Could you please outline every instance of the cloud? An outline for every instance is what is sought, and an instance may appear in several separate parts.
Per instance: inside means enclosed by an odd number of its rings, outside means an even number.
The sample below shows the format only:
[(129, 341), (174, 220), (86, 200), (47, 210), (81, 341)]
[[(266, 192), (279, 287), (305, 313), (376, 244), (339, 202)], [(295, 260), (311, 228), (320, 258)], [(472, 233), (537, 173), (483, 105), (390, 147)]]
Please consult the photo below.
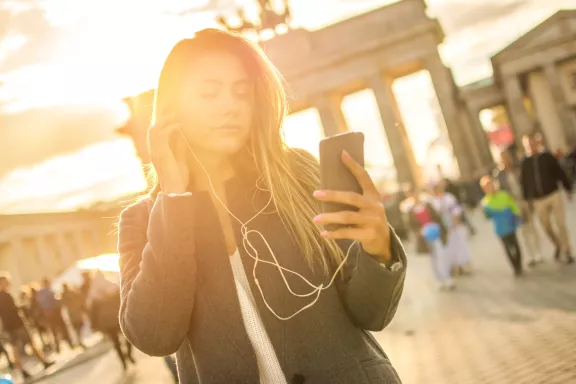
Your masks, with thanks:
[(449, 0), (451, 1), (441, 1), (431, 2), (430, 8), (431, 14), (439, 19), (445, 31), (448, 35), (460, 33), (470, 29), (475, 29), (492, 23), (501, 18), (505, 18), (511, 14), (522, 10), (531, 0), (500, 0), (494, 1), (486, 0), (474, 2), (476, 1)]
[(13, 168), (32, 165), (43, 161), (57, 154), (71, 152), (94, 143), (115, 138), (114, 128), (120, 124), (118, 117), (105, 108), (79, 107), (67, 107), (54, 107), (47, 109), (35, 109), (16, 114), (0, 115), (0, 152), (2, 156), (2, 162), (0, 162), (0, 176)]
[(35, 0), (0, 0), (0, 40), (13, 36), (21, 36), (25, 38), (18, 48), (10, 51), (8, 55), (4, 55), (0, 52), (0, 57), (4, 56), (4, 60), (0, 64), (0, 73), (4, 73), (9, 72), (23, 66), (30, 65), (49, 58), (59, 36), (59, 30), (53, 27), (48, 21), (45, 16), (45, 11), (40, 7), (40, 3)]

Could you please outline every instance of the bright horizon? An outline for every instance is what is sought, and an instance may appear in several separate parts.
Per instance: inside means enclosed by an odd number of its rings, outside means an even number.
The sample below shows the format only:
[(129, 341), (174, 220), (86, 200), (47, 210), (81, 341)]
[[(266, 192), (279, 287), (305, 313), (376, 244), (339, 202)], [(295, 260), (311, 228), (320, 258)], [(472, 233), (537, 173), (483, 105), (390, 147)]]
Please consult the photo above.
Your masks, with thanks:
[[(73, 2), (66, 0), (40, 0), (17, 4), (15, 0), (4, 2), (4, 7), (24, 7), (30, 3), (40, 7), (47, 22), (58, 31), (58, 37), (43, 58), (0, 73), (0, 99), (6, 114), (35, 108), (67, 105), (73, 110), (75, 105), (104, 107), (115, 115), (118, 125), (127, 118), (127, 109), (120, 99), (153, 88), (164, 59), (176, 41), (202, 28), (216, 26), (213, 9), (182, 16), (174, 15), (188, 8), (201, 9), (215, 2), (207, 0), (167, 0), (163, 2), (128, 0), (88, 0)], [(14, 170), (0, 180), (0, 212), (44, 211), (49, 209), (68, 210), (89, 202), (116, 197), (139, 190), (143, 186), (138, 162), (127, 138), (118, 138), (100, 143), (95, 143), (79, 151), (59, 156), (37, 165)], [(491, 75), (489, 56), (562, 7), (573, 6), (573, 0), (551, 0), (545, 3), (537, 0), (526, 0), (524, 6), (507, 15), (498, 14), (495, 10), (513, 0), (485, 1), (485, 8), (492, 11), (492, 16), (477, 19), (472, 27), (458, 25), (456, 16), (452, 20), (446, 12), (460, 7), (466, 12), (466, 5), (458, 0), (428, 0), (429, 14), (440, 18), (447, 30), (446, 43), (439, 48), (445, 62), (452, 67), (458, 84), (467, 83)], [(427, 73), (419, 73), (395, 83), (395, 92), (418, 159), (422, 163), (424, 150), (440, 131), (430, 103), (434, 96)], [(380, 119), (369, 92), (363, 91), (345, 98), (343, 109), (352, 130), (361, 130), (368, 136), (367, 157), (370, 162), (382, 167), (390, 166), (392, 162)], [(296, 24), (312, 30), (393, 2), (388, 0), (315, 0), (314, 5), (305, 0), (292, 0), (291, 4)], [(307, 111), (288, 119), (285, 130), (288, 144), (314, 151), (322, 132), (314, 112)], [(27, 43), (29, 37), (25, 33), (11, 32), (0, 41), (0, 65)], [(248, 0), (221, 0), (222, 9), (231, 14), (234, 4), (244, 6), (253, 14), (255, 2)]]

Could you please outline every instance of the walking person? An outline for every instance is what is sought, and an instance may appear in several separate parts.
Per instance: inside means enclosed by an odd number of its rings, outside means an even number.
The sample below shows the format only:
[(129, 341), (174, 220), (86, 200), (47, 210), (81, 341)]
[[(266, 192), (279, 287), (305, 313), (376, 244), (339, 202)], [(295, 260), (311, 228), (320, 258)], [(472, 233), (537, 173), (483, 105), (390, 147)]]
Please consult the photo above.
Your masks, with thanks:
[(111, 341), (125, 371), (128, 367), (128, 363), (135, 363), (132, 344), (124, 337), (121, 330), (118, 316), (120, 309), (120, 296), (119, 287), (115, 284), (107, 280), (99, 270), (91, 282), (91, 286), (89, 291), (86, 305), (89, 311), (91, 325), (93, 330), (101, 332)]
[(467, 204), (465, 204), (467, 197), (467, 193), (465, 185), (458, 185), (451, 180), (447, 178), (440, 182), (443, 183), (443, 187), (445, 192), (454, 196), (458, 204), (462, 209), (461, 218), (461, 222), (467, 227), (469, 235), (473, 236), (477, 233), (476, 229), (467, 213), (466, 208)]
[(70, 288), (67, 284), (63, 284), (61, 298), (62, 307), (67, 311), (69, 320), (75, 335), (76, 341), (76, 345), (78, 345), (84, 349), (86, 348), (82, 338), (82, 330), (84, 323), (85, 302), (82, 293), (75, 289)]
[[(119, 223), (119, 245), (122, 291), (121, 323), (123, 331), (139, 350), (151, 355), (164, 356), (177, 353), (180, 383), (278, 383), (386, 384), (401, 383), (387, 356), (368, 331), (382, 330), (392, 320), (403, 288), (406, 263), (404, 249), (387, 222), (380, 195), (365, 169), (344, 152), (341, 158), (361, 185), (363, 193), (320, 190), (318, 161), (306, 152), (285, 147), (281, 137), (282, 122), (286, 112), (286, 98), (278, 72), (257, 45), (244, 38), (210, 28), (176, 44), (165, 63), (156, 92), (153, 125), (149, 132), (150, 153), (159, 182), (148, 196), (123, 211)], [(359, 210), (320, 214), (321, 202), (345, 203)], [(341, 228), (329, 231), (323, 226), (341, 223)], [(190, 348), (196, 369), (190, 369)]]
[(451, 275), (451, 265), (449, 255), (446, 249), (447, 235), (447, 231), (438, 212), (433, 208), (432, 204), (424, 202), (421, 200), (419, 191), (413, 191), (411, 195), (412, 204), (409, 213), (409, 222), (412, 229), (427, 245), (430, 253), (433, 272), (442, 290), (451, 290), (455, 288), (455, 285)]
[(455, 275), (465, 275), (471, 273), (471, 258), (468, 243), (466, 228), (462, 221), (462, 214), (463, 208), (452, 194), (445, 192), (443, 183), (438, 183), (433, 187), (434, 195), (432, 202), (434, 209), (440, 214), (442, 221), (448, 232), (448, 237), (446, 249), (450, 256), (452, 270)]
[(21, 372), (24, 378), (30, 378), (31, 374), (23, 368), (21, 354), (20, 352), (23, 346), (27, 344), (30, 345), (36, 357), (43, 365), (45, 369), (53, 365), (53, 362), (48, 362), (43, 355), (35, 345), (30, 336), (30, 334), (21, 317), (17, 306), (12, 296), (9, 292), (10, 284), (10, 277), (6, 274), (0, 274), (0, 318), (3, 331), (8, 334), (13, 357), (13, 365), (17, 370)]
[(42, 282), (42, 288), (36, 293), (36, 299), (41, 309), (43, 310), (47, 325), (53, 337), (56, 353), (60, 353), (61, 349), (61, 339), (63, 338), (72, 350), (74, 346), (71, 340), (68, 328), (62, 315), (62, 305), (56, 297), (55, 293), (51, 287), (50, 279), (44, 278)]
[(519, 164), (515, 162), (513, 157), (509, 150), (501, 152), (501, 166), (497, 176), (498, 183), (500, 189), (509, 193), (520, 206), (520, 214), (523, 224), (520, 230), (522, 237), (526, 243), (529, 257), (528, 266), (532, 267), (542, 262), (541, 244), (540, 239), (535, 223), (533, 210), (523, 197), (520, 177), (521, 170)]
[(495, 231), (498, 237), (500, 238), (504, 245), (506, 253), (516, 276), (522, 275), (522, 256), (517, 237), (516, 232), (520, 222), (520, 210), (512, 195), (505, 191), (497, 188), (493, 178), (489, 176), (484, 176), (480, 182), (485, 194), (482, 201), (482, 205), (485, 216), (493, 221)]
[(30, 319), (30, 323), (32, 328), (37, 331), (43, 347), (43, 351), (47, 352), (54, 349), (54, 344), (49, 340), (51, 339), (49, 327), (46, 316), (43, 310), (40, 306), (37, 299), (38, 290), (34, 287), (30, 287), (29, 299)]
[[(572, 184), (556, 158), (543, 147), (540, 134), (529, 136), (524, 136), (524, 143), (528, 156), (522, 161), (521, 174), (523, 197), (527, 204), (533, 204), (536, 214), (539, 218), (549, 238), (556, 247), (554, 257), (556, 261), (561, 261), (563, 256), (565, 263), (570, 264), (574, 262), (571, 249), (565, 214), (565, 205), (560, 184), (565, 188), (567, 199), (572, 200)], [(557, 229), (553, 227), (551, 218), (553, 218)]]

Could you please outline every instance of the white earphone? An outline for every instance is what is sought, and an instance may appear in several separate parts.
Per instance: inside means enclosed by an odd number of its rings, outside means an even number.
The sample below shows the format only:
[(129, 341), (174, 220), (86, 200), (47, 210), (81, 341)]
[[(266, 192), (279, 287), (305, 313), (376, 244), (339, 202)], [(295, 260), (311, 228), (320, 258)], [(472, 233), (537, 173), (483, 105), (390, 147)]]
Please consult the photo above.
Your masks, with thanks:
[[(251, 218), (244, 223), (232, 213), (217, 194), (212, 183), (209, 173), (193, 151), (182, 131), (179, 131), (192, 155), (206, 174), (212, 192), (217, 200), (224, 208), (241, 226), (242, 241), (246, 253), (255, 260), (255, 262), (252, 273), (255, 283), (267, 308), (280, 320), (289, 320), (305, 310), (313, 306), (319, 299), (321, 292), (331, 287), (335, 280), (337, 275), (344, 265), (348, 258), (352, 248), (357, 241), (353, 242), (348, 249), (345, 256), (335, 272), (328, 285), (324, 286), (323, 284), (316, 286), (299, 273), (281, 266), (269, 244), (260, 231), (248, 229), (247, 225), (266, 210), (272, 202), (272, 195), (266, 205)], [(261, 286), (256, 275), (256, 269), (259, 262), (276, 266), (287, 288), (292, 295), (303, 298), (315, 295), (315, 299), (288, 317), (282, 317), (273, 310), (267, 302)], [(314, 290), (305, 294), (297, 294), (291, 288), (284, 274), (284, 270), (299, 277)], [(252, 233), (260, 236), (275, 262), (259, 259), (258, 250), (253, 246), (248, 237)]]

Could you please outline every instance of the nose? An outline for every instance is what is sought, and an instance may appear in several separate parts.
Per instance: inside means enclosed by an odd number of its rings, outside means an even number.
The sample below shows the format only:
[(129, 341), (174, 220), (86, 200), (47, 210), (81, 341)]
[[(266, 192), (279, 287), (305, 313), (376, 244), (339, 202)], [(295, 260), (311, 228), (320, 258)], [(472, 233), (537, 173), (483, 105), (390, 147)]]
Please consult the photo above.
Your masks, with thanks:
[(234, 115), (237, 114), (240, 108), (240, 100), (238, 96), (231, 87), (223, 96), (222, 99), (222, 111), (226, 114), (230, 114)]

